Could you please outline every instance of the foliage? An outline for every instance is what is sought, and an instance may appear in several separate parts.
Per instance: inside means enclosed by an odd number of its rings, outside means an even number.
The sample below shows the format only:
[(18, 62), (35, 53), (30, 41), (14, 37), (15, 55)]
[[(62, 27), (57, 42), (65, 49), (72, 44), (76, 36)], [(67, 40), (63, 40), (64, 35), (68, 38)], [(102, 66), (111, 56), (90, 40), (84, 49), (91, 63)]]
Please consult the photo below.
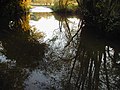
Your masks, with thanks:
[[(0, 9), (0, 13), (1, 11), (0, 15), (4, 17), (11, 18), (12, 17), (19, 16), (23, 14), (27, 11), (28, 11), (28, 9), (24, 4), (22, 0), (7, 0), (0, 2), (0, 5), (2, 5)], [(10, 17), (8, 17), (8, 16), (9, 16)]]
[(86, 24), (90, 26), (91, 24), (92, 26), (95, 25), (98, 27), (99, 27), (100, 30), (107, 32), (109, 32), (113, 30), (117, 29), (117, 31), (118, 31), (120, 24), (119, 19), (120, 21), (120, 9), (119, 11), (120, 5), (120, 1), (118, 0), (77, 0), (80, 8), (81, 13), (83, 16), (84, 21), (85, 19)]
[(77, 8), (76, 9), (77, 4), (76, 4), (75, 0), (57, 0), (54, 2), (54, 6), (52, 8), (55, 12), (60, 13), (70, 13), (68, 14), (72, 13), (75, 13)]

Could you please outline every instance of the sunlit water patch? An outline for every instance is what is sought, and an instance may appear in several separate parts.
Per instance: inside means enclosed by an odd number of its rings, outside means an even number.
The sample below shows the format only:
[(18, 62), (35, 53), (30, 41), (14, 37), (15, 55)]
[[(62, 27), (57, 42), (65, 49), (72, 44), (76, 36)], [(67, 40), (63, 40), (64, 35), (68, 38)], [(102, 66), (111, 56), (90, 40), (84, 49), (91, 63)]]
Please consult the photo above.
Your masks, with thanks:
[[(64, 64), (60, 66), (58, 65), (63, 62), (61, 61), (59, 61), (58, 64), (56, 64), (53, 62), (58, 60), (57, 55), (61, 55), (62, 51), (70, 38), (67, 32), (68, 32), (70, 29), (72, 37), (75, 34), (79, 27), (78, 28), (79, 21), (80, 20), (75, 17), (69, 18), (61, 20), (60, 21), (61, 17), (55, 16), (51, 13), (38, 13), (32, 12), (31, 15), (31, 19), (29, 23), (31, 27), (31, 31), (32, 30), (36, 32), (40, 32), (44, 34), (44, 39), (43, 41), (48, 44), (51, 49), (52, 50), (45, 54), (46, 58), (46, 59), (44, 60), (46, 68), (46, 70), (49, 70), (50, 69), (50, 72), (49, 72), (39, 69), (38, 70), (34, 70), (25, 82), (26, 87), (25, 90), (33, 90), (31, 89), (40, 90), (48, 90), (52, 89), (58, 90), (62, 90), (61, 80), (63, 79), (63, 76), (67, 75), (68, 72), (66, 71), (68, 67), (64, 66)], [(49, 54), (52, 53), (52, 55), (54, 55), (51, 59), (53, 60), (47, 59), (48, 58), (50, 58)], [(59, 68), (58, 70), (55, 68), (53, 67), (57, 67)], [(73, 53), (68, 51), (68, 52), (73, 54)]]
[(59, 22), (56, 20), (55, 20), (53, 16), (47, 19), (48, 18), (42, 18), (37, 21), (31, 20), (30, 21), (30, 26), (31, 24), (32, 28), (36, 28), (36, 32), (42, 32), (46, 35), (45, 36), (44, 40), (46, 41), (47, 39), (51, 39), (54, 31), (56, 29), (59, 27)]
[(7, 61), (5, 55), (4, 56), (1, 52), (5, 51), (4, 50), (3, 45), (2, 47), (2, 42), (0, 42), (0, 63), (3, 62)]
[[(119, 90), (120, 72), (119, 74), (120, 66), (120, 49), (108, 43), (107, 44), (103, 41), (99, 40), (93, 36), (89, 35), (86, 31), (81, 33), (77, 34), (72, 40), (70, 39), (75, 35), (78, 30), (80, 30), (80, 21), (76, 17), (72, 17), (60, 16), (53, 13), (40, 12), (34, 13), (32, 11), (30, 21), (25, 23), (30, 24), (32, 32), (26, 32), (21, 34), (20, 31), (17, 35), (16, 33), (8, 34), (9, 36), (4, 38), (4, 37), (0, 38), (0, 89), (9, 90), (65, 90), (78, 90), (79, 87), (86, 87), (83, 89), (87, 90), (89, 86), (96, 87), (96, 83), (100, 83), (100, 85), (98, 86), (100, 90), (107, 90), (106, 83), (107, 76), (109, 80), (110, 89), (114, 90)], [(65, 45), (71, 40), (69, 44), (66, 48), (65, 47), (64, 49)], [(36, 37), (42, 34), (43, 35), (42, 40), (41, 39), (41, 37)], [(12, 24), (14, 24), (14, 23), (10, 21), (10, 29)], [(38, 42), (39, 40), (40, 40), (45, 43)], [(25, 25), (24, 21), (23, 24)], [(89, 85), (87, 84), (92, 83)], [(97, 76), (98, 80), (96, 78)]]
[[(55, 45), (59, 46), (59, 49), (64, 47), (66, 44), (68, 40), (68, 36), (67, 38), (66, 34), (69, 30), (68, 29), (72, 30), (71, 31), (71, 35), (73, 36), (78, 29), (78, 27), (79, 19), (75, 18), (76, 17), (71, 18), (67, 18), (67, 21), (60, 21), (55, 18), (55, 16), (49, 13), (42, 13), (36, 14), (38, 13), (33, 13), (32, 12), (31, 17), (30, 23), (31, 29), (35, 29), (36, 32), (40, 32), (44, 33), (44, 42), (49, 42), (47, 41), (52, 42), (54, 42), (54, 46), (53, 47), (57, 46)], [(62, 24), (60, 27), (61, 22)], [(42, 15), (44, 16), (41, 16)]]
[(30, 12), (53, 12), (51, 8), (50, 10), (50, 8), (41, 6), (42, 7), (38, 6), (40, 7), (35, 6), (37, 7), (32, 7), (34, 8), (30, 9)]
[(62, 79), (60, 79), (62, 74), (60, 73), (62, 72), (57, 73), (56, 72), (54, 76), (54, 74), (47, 73), (44, 71), (36, 70), (32, 72), (31, 75), (27, 78), (29, 79), (25, 81), (26, 88), (24, 89), (26, 90), (34, 90), (32, 89), (37, 90), (55, 90), (53, 89), (57, 90), (55, 89), (60, 90), (61, 90), (60, 80)]

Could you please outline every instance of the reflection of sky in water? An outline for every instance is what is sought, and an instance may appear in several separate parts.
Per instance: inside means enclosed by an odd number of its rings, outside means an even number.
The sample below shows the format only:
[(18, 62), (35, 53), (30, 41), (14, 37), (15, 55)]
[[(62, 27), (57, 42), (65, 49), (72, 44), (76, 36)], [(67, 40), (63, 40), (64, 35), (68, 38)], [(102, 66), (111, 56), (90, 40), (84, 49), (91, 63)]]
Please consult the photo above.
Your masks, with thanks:
[(0, 52), (0, 63), (5, 62), (7, 61), (5, 56), (1, 54), (3, 53)]
[(61, 77), (62, 73), (60, 72), (55, 73), (55, 75), (51, 74), (47, 74), (47, 73), (43, 71), (35, 70), (35, 72), (34, 70), (28, 78), (29, 79), (25, 81), (26, 86), (25, 90), (34, 90), (32, 89), (37, 90), (53, 90), (53, 88), (57, 88), (57, 90), (61, 90), (60, 87), (61, 89), (60, 85), (61, 87), (60, 83), (60, 79), (62, 76)]
[(1, 53), (3, 50), (4, 49), (1, 42), (0, 43), (0, 62), (4, 62), (7, 61), (5, 56)]
[(11, 59), (8, 59), (4, 54), (5, 51), (3, 47), (1, 41), (0, 44), (0, 63), (6, 63), (7, 61), (7, 65), (9, 63), (8, 67), (11, 67), (16, 65), (16, 63), (15, 65), (16, 61), (11, 61)]
[[(44, 41), (45, 42), (49, 44), (50, 48), (52, 48), (52, 50), (50, 50), (48, 54), (47, 52), (46, 54), (49, 56), (51, 52), (56, 52), (53, 55), (50, 60), (46, 58), (45, 59), (43, 63), (40, 63), (40, 66), (37, 67), (38, 69), (33, 70), (28, 77), (24, 82), (25, 88), (25, 90), (61, 90), (62, 86), (60, 82), (61, 82), (64, 76), (68, 74), (67, 69), (68, 68), (70, 67), (64, 66), (64, 63), (60, 63), (62, 62), (61, 58), (60, 60), (55, 56), (60, 56), (64, 55), (62, 54), (61, 53), (64, 47), (70, 38), (67, 38), (66, 35), (68, 28), (66, 26), (66, 22), (64, 21), (62, 21), (62, 30), (59, 29), (59, 24), (60, 24), (58, 20), (57, 21), (53, 15), (48, 15), (45, 17), (43, 16), (42, 18), (42, 13), (40, 19), (36, 21), (37, 20), (33, 20), (35, 19), (30, 20), (30, 23), (31, 27), (36, 28), (36, 31), (34, 32), (43, 32), (45, 34)], [(78, 29), (78, 27), (79, 19), (78, 19), (74, 17), (72, 18), (67, 18), (67, 20), (72, 36), (75, 34)], [(13, 59), (12, 63), (3, 53), (4, 49), (2, 46), (2, 42), (0, 42), (0, 63), (8, 62), (10, 65), (8, 66), (15, 66), (16, 63)], [(65, 60), (67, 56), (70, 56), (69, 53), (72, 54), (70, 53), (74, 54), (73, 53), (71, 49), (71, 47), (67, 52), (67, 49), (65, 55)], [(38, 7), (35, 8), (30, 10), (34, 10), (30, 12), (42, 12), (43, 9), (40, 11)], [(109, 52), (112, 57), (114, 55), (114, 51), (111, 47)], [(45, 61), (46, 68), (41, 68), (41, 65), (42, 67)], [(53, 63), (51, 62), (54, 62), (54, 59), (59, 62)], [(48, 71), (50, 67), (50, 71), (49, 72), (45, 69), (48, 69)], [(108, 58), (106, 59), (106, 60), (110, 62)], [(57, 71), (57, 69), (58, 68), (61, 70)], [(120, 63), (120, 61), (116, 62), (119, 63)], [(66, 66), (68, 64), (67, 62)], [(46, 9), (45, 12), (47, 11)], [(27, 67), (26, 70), (27, 72)], [(44, 13), (43, 15), (45, 15)], [(108, 55), (106, 56), (108, 57)], [(106, 50), (107, 52), (107, 49)], [(69, 57), (68, 58), (69, 60)], [(103, 58), (102, 59), (103, 61)]]
[(51, 12), (53, 11), (49, 8), (41, 6), (43, 7), (38, 6), (40, 7), (35, 6), (37, 7), (35, 7), (31, 9), (30, 8), (30, 12)]
[[(46, 76), (45, 78), (45, 75), (41, 74), (44, 72), (33, 71), (35, 72), (31, 72), (33, 73), (29, 76), (29, 79), (24, 82), (27, 84), (25, 90), (41, 90), (45, 87), (47, 86), (45, 85), (49, 85), (49, 80)], [(41, 85), (42, 85), (42, 86), (41, 87)]]
[[(55, 53), (56, 51), (56, 55), (60, 55), (61, 50), (62, 51), (68, 40), (66, 37), (65, 33), (66, 31), (67, 30), (65, 21), (61, 21), (63, 22), (62, 25), (63, 23), (62, 28), (62, 30), (60, 30), (59, 24), (60, 24), (58, 20), (57, 21), (53, 15), (47, 16), (49, 17), (40, 16), (42, 17), (38, 20), (37, 21), (33, 19), (31, 21), (30, 19), (30, 24), (32, 28), (36, 28), (36, 32), (41, 32), (45, 34), (44, 41), (44, 42), (49, 43), (50, 47), (54, 50)], [(52, 86), (58, 90), (61, 88), (60, 81), (62, 77), (66, 72), (64, 69), (59, 72), (55, 72), (48, 75), (45, 75), (43, 71), (39, 70), (35, 71), (33, 71), (29, 77), (25, 82), (28, 86), (27, 85), (25, 90), (48, 90), (53, 87)], [(68, 19), (69, 28), (70, 28), (72, 32), (71, 33), (73, 36), (75, 33), (77, 29), (78, 31), (78, 27), (79, 19), (75, 18), (68, 18), (67, 21)], [(48, 89), (46, 88), (47, 86), (48, 88)], [(34, 16), (34, 13), (33, 14)]]
[[(56, 45), (58, 49), (59, 47), (59, 49), (64, 47), (67, 42), (67, 38), (66, 37), (65, 32), (67, 28), (66, 27), (65, 21), (63, 21), (62, 29), (60, 32), (59, 25), (59, 21), (54, 18), (56, 17), (52, 16), (48, 16), (49, 18), (46, 17), (45, 19), (43, 15), (43, 17), (38, 20), (39, 21), (34, 20), (30, 20), (30, 26), (31, 24), (32, 28), (36, 28), (36, 32), (43, 32), (45, 36), (44, 39), (44, 41), (48, 41), (49, 39), (49, 42), (53, 42), (54, 43), (52, 47), (56, 47)], [(79, 20), (76, 18), (69, 18), (68, 21), (70, 29), (74, 31), (71, 32), (71, 34), (75, 35), (73, 34), (77, 31), (75, 30), (78, 30), (78, 26)]]
[(37, 21), (31, 20), (30, 21), (30, 25), (36, 28), (36, 31), (41, 32), (42, 32), (46, 35), (45, 36), (44, 40), (46, 41), (47, 39), (51, 39), (54, 31), (56, 29), (59, 27), (59, 22), (53, 18), (55, 17), (53, 16), (48, 19), (46, 18), (42, 18)]

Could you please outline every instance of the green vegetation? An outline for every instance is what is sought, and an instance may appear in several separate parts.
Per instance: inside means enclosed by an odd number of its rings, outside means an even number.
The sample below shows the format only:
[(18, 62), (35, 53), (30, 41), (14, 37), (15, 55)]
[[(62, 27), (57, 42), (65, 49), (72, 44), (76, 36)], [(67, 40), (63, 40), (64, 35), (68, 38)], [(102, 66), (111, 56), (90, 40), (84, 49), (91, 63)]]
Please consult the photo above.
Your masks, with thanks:
[(92, 28), (90, 27), (95, 28), (91, 31), (95, 31), (94, 33), (96, 32), (102, 35), (103, 36), (108, 37), (106, 38), (111, 38), (112, 35), (112, 38), (117, 38), (117, 40), (120, 34), (120, 29), (119, 31), (120, 25), (120, 9), (119, 11), (120, 5), (120, 1), (118, 0), (88, 0), (90, 1), (86, 0), (77, 0), (79, 4), (78, 6), (79, 6), (81, 15), (83, 18), (85, 25), (88, 28)]
[[(30, 30), (29, 20), (30, 16), (27, 14), (28, 9), (21, 0), (17, 1), (18, 0), (1, 0), (0, 4), (1, 8), (0, 9), (1, 14), (0, 21), (1, 19), (0, 26), (0, 57), (4, 58), (0, 60), (0, 89), (9, 90), (19, 90), (28, 89), (25, 87), (29, 86), (30, 79), (34, 81), (31, 82), (37, 87), (45, 87), (46, 89), (53, 90), (61, 89), (62, 90), (119, 90), (120, 86), (120, 52), (120, 42), (119, 44), (120, 36), (120, 9), (119, 11), (120, 5), (120, 0), (76, 0), (76, 2), (73, 0), (57, 0), (52, 8), (57, 13), (35, 13), (30, 15), (36, 19), (30, 19), (36, 23), (42, 17), (46, 19), (49, 19), (51, 24), (48, 26), (47, 25), (48, 23), (41, 22), (47, 26), (42, 25), (45, 27), (49, 27), (56, 26), (52, 21), (51, 18), (55, 21), (59, 21), (59, 28), (57, 22), (57, 28), (54, 29), (52, 38), (46, 40), (47, 45), (40, 40), (44, 35), (38, 32), (34, 26)], [(80, 16), (80, 21), (73, 21), (67, 16), (69, 15), (74, 16), (70, 14), (76, 14)], [(38, 76), (42, 77), (44, 76), (46, 77), (45, 81), (49, 80), (44, 85), (44, 77), (42, 81)], [(35, 82), (32, 78), (36, 77)], [(50, 35), (50, 29), (47, 29)], [(114, 44), (115, 39), (118, 42)], [(41, 23), (35, 24), (39, 26)], [(24, 82), (27, 80), (28, 84)], [(64, 15), (60, 15), (61, 12)], [(52, 16), (54, 14), (54, 19)], [(64, 44), (66, 45), (64, 49)], [(48, 84), (50, 80), (50, 85)], [(78, 22), (78, 25), (75, 23)]]
[(84, 29), (89, 31), (89, 33), (93, 34), (97, 34), (97, 36), (99, 36), (103, 38), (106, 38), (111, 40), (120, 39), (120, 29), (119, 31), (120, 25), (120, 1), (118, 0), (75, 0), (77, 1), (73, 3), (74, 0), (57, 0), (59, 1), (55, 2), (54, 6), (52, 7), (54, 11), (54, 12), (64, 14), (70, 14), (68, 15), (72, 14), (79, 15), (85, 26), (80, 29), (84, 30)]
[(82, 22), (85, 24), (86, 28), (93, 28), (92, 32), (90, 33), (97, 33), (103, 37), (111, 38), (111, 35), (115, 37), (113, 38), (119, 38), (120, 30), (119, 31), (120, 25), (120, 1), (118, 0), (76, 0), (76, 2), (73, 0), (60, 0), (56, 1), (53, 7), (52, 7), (54, 11), (54, 12), (64, 14), (74, 14), (72, 13), (79, 15), (80, 15), (81, 19), (85, 22)]
[(1, 12), (0, 15), (9, 19), (10, 18), (17, 17), (15, 16), (20, 16), (28, 11), (27, 7), (25, 6), (22, 0), (7, 0), (0, 2), (0, 7), (1, 5), (0, 12)]
[(52, 8), (55, 13), (60, 13), (71, 14), (75, 14), (77, 9), (77, 6), (69, 5), (68, 7), (64, 7), (60, 8), (57, 6), (53, 6)]
[(59, 1), (54, 1), (54, 6), (52, 8), (54, 12), (59, 13), (71, 14), (76, 13), (77, 9), (77, 4), (75, 0), (57, 0)]

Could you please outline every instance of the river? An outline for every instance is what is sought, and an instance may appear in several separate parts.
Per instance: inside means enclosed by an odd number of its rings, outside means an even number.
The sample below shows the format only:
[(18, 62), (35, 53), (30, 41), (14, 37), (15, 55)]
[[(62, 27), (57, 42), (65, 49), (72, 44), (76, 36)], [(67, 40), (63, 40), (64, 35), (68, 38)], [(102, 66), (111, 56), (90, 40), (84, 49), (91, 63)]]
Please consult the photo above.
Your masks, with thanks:
[(9, 27), (0, 26), (1, 30), (8, 29), (14, 30), (14, 25), (18, 28), (16, 29), (30, 28), (31, 33), (16, 33), (12, 35), (8, 35), (8, 36), (1, 34), (0, 39), (0, 90), (108, 90), (119, 90), (120, 86), (120, 71), (119, 73), (120, 65), (120, 46), (115, 43), (107, 41), (96, 35), (92, 34), (85, 30), (81, 31), (82, 20), (75, 16), (68, 16), (55, 14), (52, 10), (46, 7), (41, 7), (37, 6), (30, 9), (30, 15), (26, 16), (27, 18), (22, 17), (23, 21), (19, 20), (23, 23), (20, 28), (14, 21), (9, 21)]

